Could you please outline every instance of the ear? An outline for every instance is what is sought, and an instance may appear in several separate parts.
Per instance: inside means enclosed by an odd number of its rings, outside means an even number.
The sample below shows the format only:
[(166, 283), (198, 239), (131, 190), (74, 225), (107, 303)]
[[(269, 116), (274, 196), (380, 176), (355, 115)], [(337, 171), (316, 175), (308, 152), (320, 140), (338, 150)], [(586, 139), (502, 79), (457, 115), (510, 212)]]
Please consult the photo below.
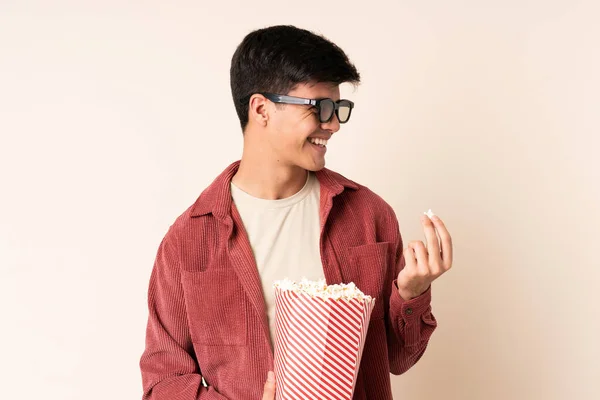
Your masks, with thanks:
[(267, 99), (263, 96), (259, 94), (255, 94), (250, 97), (249, 103), (249, 107), (248, 114), (249, 120), (253, 120), (260, 126), (266, 126), (269, 119), (269, 110), (268, 103)]

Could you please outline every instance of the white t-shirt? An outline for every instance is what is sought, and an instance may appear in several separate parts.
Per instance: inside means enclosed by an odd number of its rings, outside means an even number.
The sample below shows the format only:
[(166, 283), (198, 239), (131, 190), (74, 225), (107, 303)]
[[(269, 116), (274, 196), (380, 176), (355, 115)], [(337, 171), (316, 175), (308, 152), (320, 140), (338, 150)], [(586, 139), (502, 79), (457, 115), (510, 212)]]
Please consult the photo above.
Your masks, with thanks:
[(240, 214), (254, 254), (265, 298), (272, 344), (275, 338), (275, 298), (273, 286), (274, 281), (286, 278), (298, 281), (304, 277), (312, 280), (325, 279), (320, 254), (320, 219), (319, 215), (320, 187), (319, 182), (314, 173), (309, 173), (304, 187), (291, 197), (278, 200), (267, 200), (254, 197), (243, 191), (232, 183), (231, 190), (233, 200)]

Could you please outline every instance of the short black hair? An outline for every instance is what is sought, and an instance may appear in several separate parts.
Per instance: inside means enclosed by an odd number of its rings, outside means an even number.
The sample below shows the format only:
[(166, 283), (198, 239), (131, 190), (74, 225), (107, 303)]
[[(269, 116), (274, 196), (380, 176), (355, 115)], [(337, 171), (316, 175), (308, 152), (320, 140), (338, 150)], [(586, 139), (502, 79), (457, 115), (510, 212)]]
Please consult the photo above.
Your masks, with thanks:
[(249, 33), (238, 46), (232, 58), (230, 72), (230, 81), (233, 99), (243, 131), (248, 123), (248, 101), (253, 94), (263, 92), (286, 94), (299, 84), (313, 82), (325, 82), (339, 85), (347, 82), (356, 85), (360, 82), (360, 74), (341, 48), (321, 35), (289, 25), (279, 25), (256, 30)]

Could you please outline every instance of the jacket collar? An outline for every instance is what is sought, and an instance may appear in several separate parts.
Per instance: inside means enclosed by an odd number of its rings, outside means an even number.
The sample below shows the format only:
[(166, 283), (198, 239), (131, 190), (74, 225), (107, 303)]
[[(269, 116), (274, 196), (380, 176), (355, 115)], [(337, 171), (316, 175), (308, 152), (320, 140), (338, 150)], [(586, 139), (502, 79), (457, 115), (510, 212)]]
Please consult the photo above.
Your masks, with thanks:
[[(236, 161), (224, 170), (202, 193), (191, 208), (191, 217), (196, 217), (209, 214), (212, 214), (218, 218), (223, 219), (230, 214), (231, 210), (232, 201), (230, 185), (232, 179), (239, 167), (241, 161)], [(358, 188), (357, 184), (337, 173), (325, 168), (316, 172), (316, 176), (320, 184), (322, 193), (326, 191), (331, 197), (341, 194), (345, 188), (356, 190)]]

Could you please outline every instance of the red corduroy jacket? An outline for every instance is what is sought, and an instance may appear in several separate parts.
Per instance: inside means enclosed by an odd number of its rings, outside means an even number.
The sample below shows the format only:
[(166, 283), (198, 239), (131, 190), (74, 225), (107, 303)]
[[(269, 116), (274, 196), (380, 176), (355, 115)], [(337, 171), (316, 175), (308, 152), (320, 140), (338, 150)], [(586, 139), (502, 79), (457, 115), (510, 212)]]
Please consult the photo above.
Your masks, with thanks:
[[(273, 350), (270, 344), (266, 308), (255, 260), (239, 214), (231, 198), (230, 182), (238, 167), (238, 161), (227, 168), (173, 224), (161, 242), (151, 276), (148, 295), (149, 313), (145, 350), (140, 361), (143, 384), (143, 399), (160, 400), (261, 399), (267, 372), (274, 369)], [(353, 399), (387, 400), (392, 398), (390, 374), (401, 374), (413, 366), (422, 356), (437, 324), (431, 310), (431, 289), (415, 299), (404, 301), (398, 294), (395, 279), (405, 262), (402, 256), (403, 245), (396, 216), (389, 205), (366, 187), (357, 184), (330, 170), (324, 169), (316, 173), (321, 189), (320, 213), (321, 221), (320, 249), (325, 278), (328, 284), (354, 282), (363, 292), (377, 298), (371, 318)]]

